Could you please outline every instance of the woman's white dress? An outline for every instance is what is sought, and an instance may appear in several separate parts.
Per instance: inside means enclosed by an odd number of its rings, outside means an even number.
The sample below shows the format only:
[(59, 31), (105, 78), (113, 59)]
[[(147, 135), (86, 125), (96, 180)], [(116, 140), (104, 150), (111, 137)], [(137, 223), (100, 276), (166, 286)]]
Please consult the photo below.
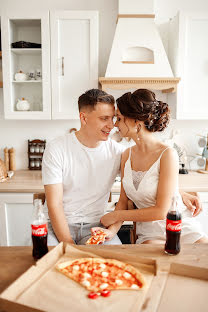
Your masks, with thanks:
[[(138, 209), (150, 207), (155, 206), (156, 202), (157, 190), (159, 180), (160, 168), (160, 160), (162, 155), (166, 149), (164, 150), (154, 164), (148, 170), (144, 172), (140, 171), (136, 172), (131, 168), (131, 149), (130, 147), (129, 157), (125, 164), (124, 171), (124, 176), (122, 181), (125, 192), (128, 198), (132, 200)], [(181, 242), (186, 243), (193, 243), (205, 235), (202, 230), (200, 225), (183, 203), (177, 186), (175, 193), (178, 197), (178, 206), (182, 214), (182, 223)], [(156, 220), (158, 221), (144, 222), (137, 222), (136, 227), (136, 232), (138, 236), (136, 243), (141, 243), (147, 240), (158, 239), (166, 240), (166, 220)], [(174, 150), (175, 154), (177, 152)]]

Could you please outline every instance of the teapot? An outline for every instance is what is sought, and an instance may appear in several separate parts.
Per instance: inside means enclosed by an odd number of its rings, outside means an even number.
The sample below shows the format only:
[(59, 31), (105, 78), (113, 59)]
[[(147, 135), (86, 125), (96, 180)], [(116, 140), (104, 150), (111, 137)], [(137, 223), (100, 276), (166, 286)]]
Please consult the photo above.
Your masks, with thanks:
[(16, 108), (18, 111), (26, 111), (30, 110), (30, 103), (26, 100), (25, 99), (25, 98), (20, 99), (22, 100), (18, 99), (17, 101)]
[(26, 81), (27, 79), (27, 75), (20, 70), (19, 72), (15, 74), (15, 80), (21, 82), (22, 81)]

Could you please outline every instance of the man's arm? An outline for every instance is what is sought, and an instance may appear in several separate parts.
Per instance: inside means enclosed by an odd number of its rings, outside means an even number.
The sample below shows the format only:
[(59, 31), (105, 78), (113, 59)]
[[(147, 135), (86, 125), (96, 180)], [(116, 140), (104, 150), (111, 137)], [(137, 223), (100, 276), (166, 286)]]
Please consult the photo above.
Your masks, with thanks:
[(53, 229), (59, 242), (63, 241), (69, 243), (74, 244), (74, 242), (70, 234), (69, 227), (64, 213), (63, 204), (63, 187), (62, 183), (58, 183), (60, 184), (54, 184), (46, 185), (44, 186), (45, 190), (45, 193), (47, 202), (48, 212), (51, 222)]
[(202, 205), (198, 197), (199, 196), (194, 195), (181, 191), (180, 192), (180, 193), (182, 197), (183, 202), (189, 210), (193, 212), (193, 216), (197, 216), (202, 210)]

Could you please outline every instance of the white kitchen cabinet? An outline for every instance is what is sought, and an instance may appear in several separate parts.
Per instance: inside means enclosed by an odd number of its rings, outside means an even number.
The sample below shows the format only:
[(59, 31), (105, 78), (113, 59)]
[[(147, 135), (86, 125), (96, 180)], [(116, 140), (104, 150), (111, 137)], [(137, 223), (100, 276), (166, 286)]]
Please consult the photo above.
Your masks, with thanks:
[(31, 226), (30, 228), (32, 218), (33, 202), (33, 193), (0, 193), (0, 246), (29, 246), (32, 244), (31, 235)]
[(207, 71), (208, 55), (208, 16), (207, 12), (196, 13), (198, 12), (186, 13), (180, 12), (177, 16), (172, 19), (170, 23), (169, 57), (175, 76), (182, 78), (177, 88), (177, 93), (169, 95), (170, 101), (176, 103), (176, 118), (178, 119), (191, 120), (208, 119), (207, 91), (208, 79)]
[[(3, 76), (4, 110), (5, 119), (51, 119), (51, 98), (50, 75), (50, 43), (49, 20), (49, 13), (39, 14), (33, 14), (26, 12), (21, 14), (21, 16), (17, 15), (2, 16), (1, 20), (2, 38), (2, 54)], [(21, 71), (25, 73), (34, 72), (41, 70), (42, 76), (40, 80), (35, 80), (15, 81), (15, 73)], [(13, 48), (11, 44), (19, 41), (23, 41), (41, 44), (41, 48)], [(18, 110), (16, 105), (18, 100), (23, 98), (26, 99), (30, 104), (30, 109), (26, 111)]]
[(98, 87), (98, 12), (94, 11), (56, 11), (50, 13), (51, 37), (51, 66), (52, 88), (52, 119), (78, 119), (78, 97), (84, 92), (89, 89)]
[[(54, 11), (50, 13), (50, 26), (49, 23), (49, 12), (41, 15), (24, 13), (19, 16), (2, 16), (2, 49), (4, 97), (4, 111), (5, 119), (34, 119), (38, 120), (43, 119), (78, 119), (78, 97), (88, 89), (98, 87), (98, 11)], [(21, 82), (15, 81), (15, 73), (21, 71), (28, 73), (39, 68), (42, 72), (42, 80), (28, 80)], [(11, 48), (11, 42), (24, 41), (36, 43), (41, 43), (41, 48), (37, 49), (17, 49)], [(30, 104), (30, 111), (18, 111), (16, 105), (17, 99), (25, 98)]]

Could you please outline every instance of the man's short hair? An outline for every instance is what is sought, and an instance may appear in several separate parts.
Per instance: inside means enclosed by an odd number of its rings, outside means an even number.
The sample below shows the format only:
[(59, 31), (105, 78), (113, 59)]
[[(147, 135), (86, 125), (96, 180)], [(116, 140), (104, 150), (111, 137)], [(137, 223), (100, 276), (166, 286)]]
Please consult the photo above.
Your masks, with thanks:
[(99, 103), (103, 103), (110, 104), (114, 105), (115, 101), (113, 96), (109, 94), (104, 91), (97, 89), (92, 89), (87, 91), (79, 97), (78, 101), (79, 111), (80, 111), (84, 108), (86, 108), (90, 110), (94, 110), (96, 104)]

